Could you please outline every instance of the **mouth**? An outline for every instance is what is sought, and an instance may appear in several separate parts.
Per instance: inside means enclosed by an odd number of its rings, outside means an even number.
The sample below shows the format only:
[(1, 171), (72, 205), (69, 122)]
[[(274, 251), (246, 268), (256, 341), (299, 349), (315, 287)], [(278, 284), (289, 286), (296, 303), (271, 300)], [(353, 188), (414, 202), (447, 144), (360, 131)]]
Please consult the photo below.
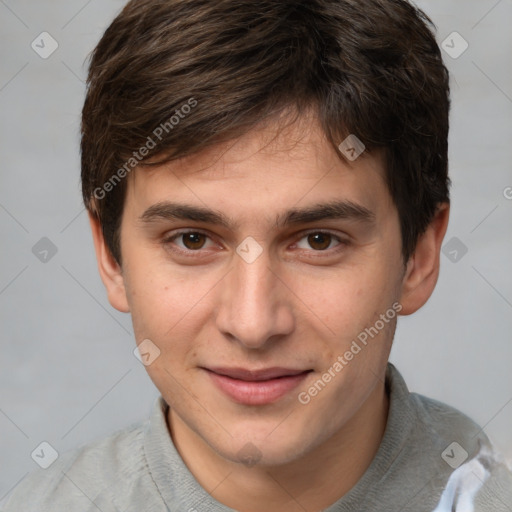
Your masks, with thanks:
[(208, 374), (217, 388), (225, 395), (236, 403), (248, 405), (261, 405), (273, 403), (284, 397), (300, 384), (313, 369), (304, 370), (276, 367), (259, 370), (252, 370), (241, 368), (231, 368), (214, 367), (210, 368), (203, 368)]

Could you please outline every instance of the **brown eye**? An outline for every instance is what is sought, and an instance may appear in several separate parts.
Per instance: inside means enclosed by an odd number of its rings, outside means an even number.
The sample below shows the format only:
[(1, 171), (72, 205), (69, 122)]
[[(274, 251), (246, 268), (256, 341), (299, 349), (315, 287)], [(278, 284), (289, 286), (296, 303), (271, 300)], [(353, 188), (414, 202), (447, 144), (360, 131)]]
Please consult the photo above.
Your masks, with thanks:
[(187, 249), (194, 250), (201, 249), (205, 245), (207, 237), (201, 233), (189, 232), (191, 233), (185, 233), (181, 234), (183, 244)]
[(308, 243), (313, 249), (318, 250), (323, 250), (327, 249), (330, 245), (332, 241), (332, 236), (327, 233), (322, 233), (312, 233), (308, 235), (307, 239)]
[(163, 248), (168, 252), (172, 253), (178, 257), (186, 257), (198, 259), (211, 258), (214, 253), (218, 253), (223, 248), (218, 246), (208, 234), (203, 232), (190, 230), (191, 231), (181, 231), (175, 232), (164, 238), (161, 241)]

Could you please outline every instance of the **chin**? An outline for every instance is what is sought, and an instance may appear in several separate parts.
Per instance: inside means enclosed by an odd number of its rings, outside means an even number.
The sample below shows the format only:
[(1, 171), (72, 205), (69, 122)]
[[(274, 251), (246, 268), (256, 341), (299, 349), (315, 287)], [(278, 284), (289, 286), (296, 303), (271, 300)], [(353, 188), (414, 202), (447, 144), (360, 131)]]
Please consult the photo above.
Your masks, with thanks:
[(277, 435), (275, 429), (272, 433), (275, 424), (263, 434), (255, 432), (251, 436), (250, 429), (245, 429), (243, 433), (230, 439), (229, 444), (208, 444), (222, 457), (235, 463), (240, 463), (247, 467), (258, 467), (281, 466), (291, 463), (300, 458), (316, 446), (321, 443), (323, 439), (312, 439), (310, 431), (306, 438), (298, 433), (296, 426), (292, 424), (290, 430), (283, 430)]

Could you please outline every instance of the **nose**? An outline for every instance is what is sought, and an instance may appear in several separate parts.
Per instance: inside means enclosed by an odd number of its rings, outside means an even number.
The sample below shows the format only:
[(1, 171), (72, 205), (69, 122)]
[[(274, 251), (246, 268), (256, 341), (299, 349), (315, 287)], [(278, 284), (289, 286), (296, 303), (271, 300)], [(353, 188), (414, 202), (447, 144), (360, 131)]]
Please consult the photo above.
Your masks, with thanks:
[(254, 261), (250, 264), (236, 254), (234, 258), (233, 267), (222, 282), (222, 287), (220, 291), (220, 302), (217, 312), (216, 320), (218, 329), (226, 336), (237, 341), (248, 349), (260, 349), (293, 331), (295, 324), (291, 300), (291, 293), (276, 272), (272, 270), (266, 250)]

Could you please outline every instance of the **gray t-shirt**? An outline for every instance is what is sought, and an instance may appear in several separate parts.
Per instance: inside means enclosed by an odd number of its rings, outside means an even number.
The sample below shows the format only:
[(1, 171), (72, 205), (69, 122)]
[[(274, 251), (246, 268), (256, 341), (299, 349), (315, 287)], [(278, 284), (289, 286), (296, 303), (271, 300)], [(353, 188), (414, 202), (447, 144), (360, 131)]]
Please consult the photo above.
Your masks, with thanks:
[[(512, 512), (512, 473), (494, 451), (488, 438), (472, 420), (455, 409), (440, 402), (409, 391), (401, 375), (393, 364), (387, 363), (386, 385), (390, 398), (390, 407), (386, 429), (379, 449), (371, 464), (356, 485), (339, 500), (327, 508), (324, 512), (455, 512)], [(225, 512), (234, 511), (215, 500), (202, 488), (188, 469), (176, 450), (166, 424), (167, 405), (160, 396), (149, 420), (118, 432), (105, 439), (60, 456), (47, 470), (39, 469), (28, 476), (16, 487), (3, 512)]]

